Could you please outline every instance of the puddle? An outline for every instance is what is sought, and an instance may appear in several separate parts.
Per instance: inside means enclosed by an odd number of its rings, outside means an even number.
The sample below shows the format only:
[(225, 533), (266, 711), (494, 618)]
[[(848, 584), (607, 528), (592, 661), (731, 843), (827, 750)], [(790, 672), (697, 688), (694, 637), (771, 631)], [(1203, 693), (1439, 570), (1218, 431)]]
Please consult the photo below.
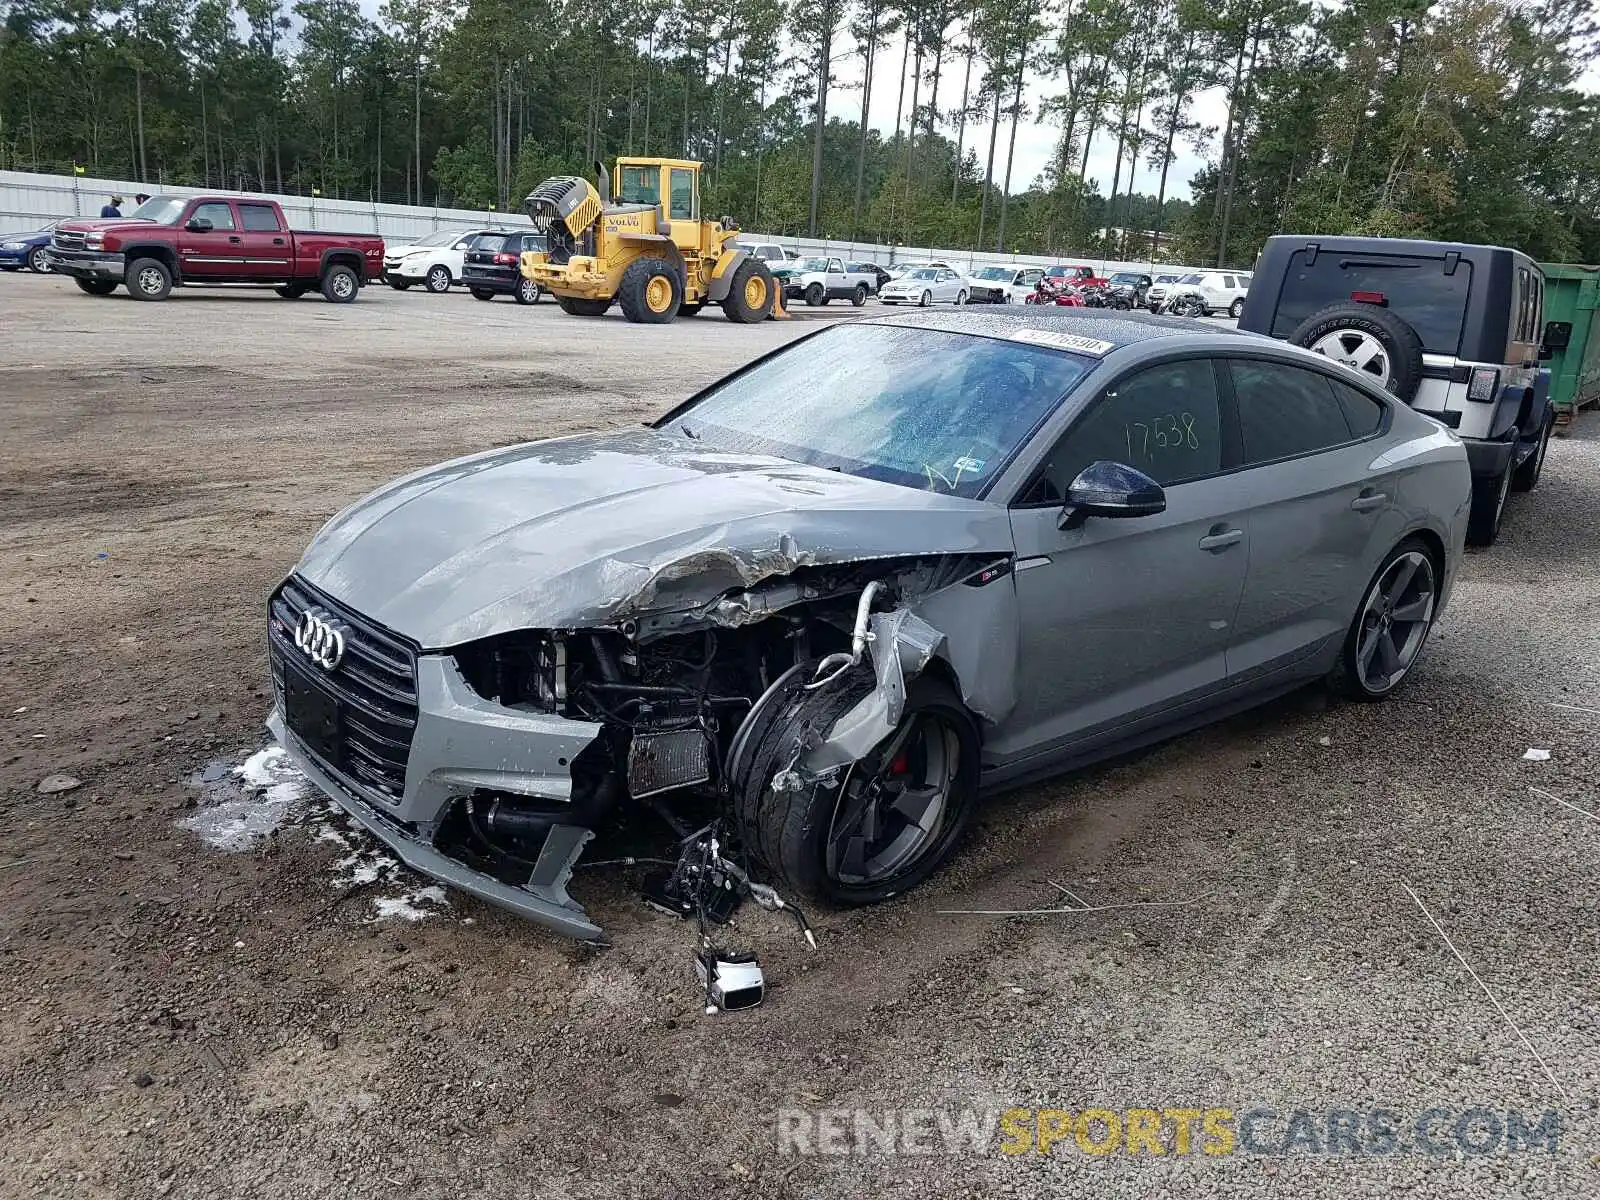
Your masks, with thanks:
[(229, 853), (249, 852), (279, 830), (301, 828), (318, 842), (331, 842), (340, 853), (331, 865), (328, 887), (337, 893), (372, 889), (370, 921), (399, 920), (414, 922), (438, 915), (450, 905), (442, 885), (414, 886), (420, 879), (333, 803), (325, 799), (293, 764), (281, 746), (272, 745), (259, 750), (240, 763), (223, 760), (210, 763), (189, 782), (203, 793), (198, 809), (177, 823), (217, 850)]

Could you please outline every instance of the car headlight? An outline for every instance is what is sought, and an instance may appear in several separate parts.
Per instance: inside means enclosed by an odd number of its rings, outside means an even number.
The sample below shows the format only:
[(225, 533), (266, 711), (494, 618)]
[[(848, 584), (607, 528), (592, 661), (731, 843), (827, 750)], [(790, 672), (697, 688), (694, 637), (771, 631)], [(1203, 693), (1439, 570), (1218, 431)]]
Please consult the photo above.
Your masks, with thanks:
[(25, 244), (21, 242), (11, 241), (0, 243), (0, 249), (11, 250), (20, 250), (25, 248)]
[(105, 236), (103, 232), (97, 231), (86, 233), (84, 244), (86, 249), (99, 249), (103, 248)]

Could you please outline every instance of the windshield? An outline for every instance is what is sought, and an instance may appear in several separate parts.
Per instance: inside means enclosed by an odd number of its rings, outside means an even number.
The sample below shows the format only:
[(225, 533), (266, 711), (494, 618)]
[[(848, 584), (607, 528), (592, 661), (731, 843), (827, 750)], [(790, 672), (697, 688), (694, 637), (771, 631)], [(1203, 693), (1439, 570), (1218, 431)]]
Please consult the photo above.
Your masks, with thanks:
[(130, 215), (135, 218), (155, 222), (159, 224), (175, 224), (188, 201), (186, 197), (171, 196), (173, 197), (154, 197), (137, 207)]
[(651, 166), (626, 166), (621, 168), (619, 199), (622, 203), (655, 205), (660, 203), (659, 168)]
[(1000, 267), (986, 267), (976, 273), (974, 278), (978, 279), (996, 281), (1009, 281), (1014, 275), (1013, 269)]
[(1142, 280), (1140, 274), (1129, 272), (1120, 272), (1110, 277), (1110, 282), (1115, 283), (1128, 284), (1132, 285), (1137, 284)]
[(772, 455), (878, 480), (969, 497), (978, 496), (1092, 363), (1082, 357), (1008, 340), (941, 331), (866, 324), (838, 326), (799, 343), (713, 388), (667, 426), (723, 449)]
[(935, 279), (938, 273), (938, 269), (931, 267), (920, 267), (909, 272), (908, 277), (915, 279)]
[(806, 271), (818, 271), (825, 272), (828, 268), (828, 260), (821, 258), (808, 258), (803, 260), (798, 264), (801, 270)]
[(457, 230), (440, 230), (408, 243), (411, 248), (418, 249), (440, 247), (453, 244), (467, 231)]
[(1204, 282), (1202, 274), (1189, 274), (1181, 278), (1178, 282), (1187, 285), (1198, 285)]
[(508, 235), (497, 233), (482, 234), (475, 240), (469, 248), (474, 251), (493, 252), (499, 252), (505, 245)]
[[(1448, 267), (1444, 256), (1378, 253), (1354, 255), (1317, 254), (1308, 265), (1306, 252), (1298, 251), (1290, 260), (1270, 334), (1281, 338), (1313, 313), (1329, 305), (1352, 300), (1355, 293), (1378, 297), (1384, 307), (1414, 328), (1426, 353), (1458, 355), (1472, 276), (1472, 261), (1463, 258)], [(1247, 288), (1251, 280), (1241, 277)]]
[(1173, 274), (1163, 274), (1156, 277), (1155, 282), (1158, 283), (1169, 284), (1179, 281), (1180, 276)]

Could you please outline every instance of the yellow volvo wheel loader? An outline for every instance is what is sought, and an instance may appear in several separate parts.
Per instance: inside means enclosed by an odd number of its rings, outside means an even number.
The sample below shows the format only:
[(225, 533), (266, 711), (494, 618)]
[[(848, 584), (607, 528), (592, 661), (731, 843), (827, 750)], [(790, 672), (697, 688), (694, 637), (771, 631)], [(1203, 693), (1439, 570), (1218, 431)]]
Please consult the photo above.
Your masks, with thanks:
[(603, 315), (615, 300), (629, 321), (660, 324), (697, 313), (707, 304), (719, 304), (728, 318), (741, 323), (759, 322), (772, 315), (778, 292), (767, 265), (732, 244), (739, 231), (733, 220), (709, 221), (701, 217), (699, 183), (702, 163), (673, 158), (619, 158), (611, 176), (596, 162), (596, 185), (577, 177), (554, 177), (538, 185), (524, 202), (536, 231), (546, 236), (547, 250), (522, 254), (520, 272), (555, 297), (565, 313), (587, 316)]

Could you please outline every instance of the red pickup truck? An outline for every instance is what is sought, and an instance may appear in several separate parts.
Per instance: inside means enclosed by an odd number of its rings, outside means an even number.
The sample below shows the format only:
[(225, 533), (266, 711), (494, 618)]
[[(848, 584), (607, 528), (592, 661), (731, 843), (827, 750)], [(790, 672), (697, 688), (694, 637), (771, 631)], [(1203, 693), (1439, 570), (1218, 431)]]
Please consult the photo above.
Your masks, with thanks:
[(166, 300), (174, 286), (249, 284), (274, 286), (281, 297), (295, 299), (314, 289), (332, 303), (354, 301), (362, 285), (381, 276), (385, 243), (378, 235), (291, 231), (278, 204), (269, 200), (214, 196), (157, 196), (145, 202), (128, 218), (65, 221), (56, 228), (48, 253), (50, 270), (72, 276), (81, 290), (104, 297), (123, 284), (135, 300)]

